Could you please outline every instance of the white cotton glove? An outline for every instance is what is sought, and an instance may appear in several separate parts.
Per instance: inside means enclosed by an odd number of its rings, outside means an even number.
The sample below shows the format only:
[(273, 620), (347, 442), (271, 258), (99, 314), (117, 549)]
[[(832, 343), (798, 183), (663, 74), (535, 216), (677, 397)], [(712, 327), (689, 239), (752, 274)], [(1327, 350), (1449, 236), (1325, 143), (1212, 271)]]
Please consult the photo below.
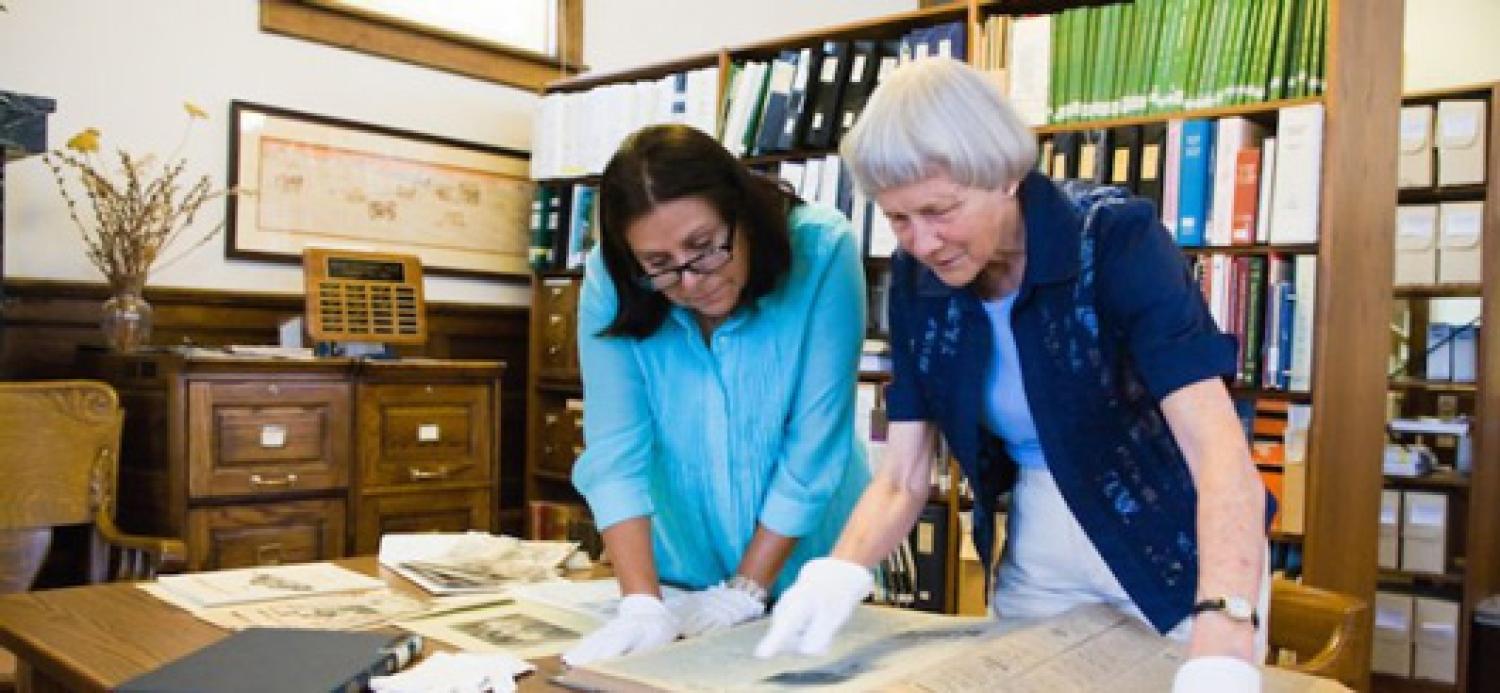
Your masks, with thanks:
[(821, 654), (827, 650), (836, 631), (846, 622), (860, 602), (868, 596), (873, 586), (873, 577), (869, 569), (855, 563), (838, 558), (826, 557), (807, 562), (801, 570), (796, 581), (782, 596), (773, 610), (770, 629), (754, 651), (758, 658), (767, 658), (791, 650), (807, 655)]
[(646, 594), (631, 594), (621, 598), (616, 617), (582, 639), (562, 656), (564, 663), (573, 666), (583, 665), (599, 660), (656, 649), (675, 640), (681, 631), (678, 621), (659, 598)]
[(747, 592), (721, 583), (715, 586), (687, 595), (677, 609), (682, 627), (682, 635), (690, 637), (717, 631), (763, 616), (766, 608), (762, 602)]
[(1172, 689), (1172, 693), (1258, 693), (1261, 689), (1261, 673), (1259, 668), (1240, 658), (1229, 656), (1202, 656), (1189, 659), (1177, 670)]

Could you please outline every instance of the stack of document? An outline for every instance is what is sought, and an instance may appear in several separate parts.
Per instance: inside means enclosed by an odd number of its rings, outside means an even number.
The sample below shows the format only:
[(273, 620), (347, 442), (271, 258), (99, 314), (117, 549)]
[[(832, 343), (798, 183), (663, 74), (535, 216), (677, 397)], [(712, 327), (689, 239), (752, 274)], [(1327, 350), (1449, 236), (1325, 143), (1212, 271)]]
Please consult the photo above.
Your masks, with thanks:
[(283, 599), (378, 589), (385, 586), (381, 580), (329, 564), (304, 564), (238, 569), (163, 577), (145, 587), (154, 595), (190, 610)]
[(503, 592), (512, 586), (558, 578), (562, 566), (578, 548), (578, 543), (566, 541), (529, 541), (479, 532), (461, 533), (386, 534), (382, 537), (379, 558), (380, 564), (398, 573), (430, 593), (438, 595)]

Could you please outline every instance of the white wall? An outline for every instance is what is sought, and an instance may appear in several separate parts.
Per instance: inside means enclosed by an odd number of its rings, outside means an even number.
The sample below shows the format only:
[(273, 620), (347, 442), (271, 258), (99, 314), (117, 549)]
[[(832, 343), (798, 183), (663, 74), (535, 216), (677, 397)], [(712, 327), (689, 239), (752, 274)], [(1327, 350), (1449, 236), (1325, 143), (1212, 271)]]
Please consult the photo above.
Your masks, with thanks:
[[(193, 177), (206, 173), (222, 184), (226, 175), (229, 100), (238, 99), (506, 147), (529, 149), (535, 97), (527, 92), (314, 43), (260, 32), (256, 0), (13, 0), (0, 16), (0, 89), (56, 98), (59, 108), (49, 121), (51, 146), (57, 147), (84, 126), (102, 129), (105, 146), (168, 154), (178, 145), (185, 120), (180, 103), (190, 99), (212, 113), (211, 121), (198, 123), (183, 151)], [(916, 0), (834, 0), (826, 2), (720, 0), (587, 0), (585, 59), (599, 69), (624, 67), (915, 7)], [(35, 156), (6, 168), (4, 276), (95, 281), (101, 278), (83, 256), (83, 245), (45, 166)], [(298, 266), (225, 259), (222, 236), (152, 276), (153, 286), (301, 293), (302, 281)], [(478, 280), (428, 277), (427, 295), (431, 300), (518, 304), (530, 300), (525, 286)], [(222, 206), (214, 203), (201, 217), (193, 233), (204, 232), (223, 219)]]
[(1406, 18), (1404, 40), (1404, 90), (1420, 91), (1452, 86), (1500, 80), (1500, 41), (1496, 41), (1500, 26), (1500, 0), (1405, 0)]
[[(0, 13), (0, 89), (54, 97), (59, 104), (49, 123), (50, 145), (58, 148), (76, 131), (90, 126), (102, 129), (105, 146), (169, 154), (181, 138), (185, 118), (181, 102), (192, 99), (211, 113), (210, 121), (198, 123), (183, 151), (193, 177), (207, 173), (222, 185), (226, 172), (229, 100), (238, 99), (518, 149), (529, 148), (531, 115), (536, 99), (531, 93), (314, 43), (260, 32), (258, 3), (253, 0), (130, 0), (23, 0), (7, 2), (9, 13)], [(42, 161), (34, 156), (6, 168), (5, 276), (97, 281), (100, 277), (84, 257), (82, 242)], [(300, 293), (303, 284), (299, 266), (226, 260), (221, 237), (153, 276), (151, 285)], [(428, 278), (428, 296), (433, 299), (496, 303), (525, 303), (530, 291), (523, 285), (447, 278)], [(200, 219), (195, 231), (206, 230), (223, 218), (223, 205), (215, 203)]]

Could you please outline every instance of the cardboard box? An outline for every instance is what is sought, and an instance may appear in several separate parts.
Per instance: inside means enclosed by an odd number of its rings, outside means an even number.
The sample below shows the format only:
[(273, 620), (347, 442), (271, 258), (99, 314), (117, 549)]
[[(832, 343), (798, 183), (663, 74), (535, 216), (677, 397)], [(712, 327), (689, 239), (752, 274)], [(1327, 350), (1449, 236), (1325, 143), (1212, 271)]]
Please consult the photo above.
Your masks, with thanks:
[(1414, 608), (1413, 598), (1409, 595), (1398, 593), (1377, 591), (1375, 599), (1374, 628), (1371, 668), (1374, 672), (1403, 677), (1410, 677), (1412, 671), (1413, 649), (1412, 631)]
[(1382, 498), (1378, 544), (1378, 564), (1379, 568), (1394, 570), (1399, 566), (1400, 525), (1401, 511), (1401, 491), (1387, 489), (1382, 491)]
[(1457, 657), (1460, 607), (1456, 601), (1419, 597), (1415, 601), (1413, 636), (1414, 644), (1413, 677), (1449, 683), (1456, 682)]

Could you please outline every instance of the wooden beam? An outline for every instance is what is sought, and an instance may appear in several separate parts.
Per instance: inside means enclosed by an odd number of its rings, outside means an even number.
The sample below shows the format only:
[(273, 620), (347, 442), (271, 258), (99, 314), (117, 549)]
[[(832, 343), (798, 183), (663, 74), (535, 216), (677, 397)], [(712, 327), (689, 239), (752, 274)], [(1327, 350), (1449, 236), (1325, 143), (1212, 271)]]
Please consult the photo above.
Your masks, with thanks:
[(520, 50), (509, 50), (466, 43), (366, 17), (322, 8), (296, 0), (261, 0), (261, 30), (327, 44), (539, 93), (547, 83), (581, 72), (582, 4), (582, 0), (562, 0), (559, 25), (568, 24), (577, 34), (563, 34), (560, 41), (564, 46), (565, 61)]

